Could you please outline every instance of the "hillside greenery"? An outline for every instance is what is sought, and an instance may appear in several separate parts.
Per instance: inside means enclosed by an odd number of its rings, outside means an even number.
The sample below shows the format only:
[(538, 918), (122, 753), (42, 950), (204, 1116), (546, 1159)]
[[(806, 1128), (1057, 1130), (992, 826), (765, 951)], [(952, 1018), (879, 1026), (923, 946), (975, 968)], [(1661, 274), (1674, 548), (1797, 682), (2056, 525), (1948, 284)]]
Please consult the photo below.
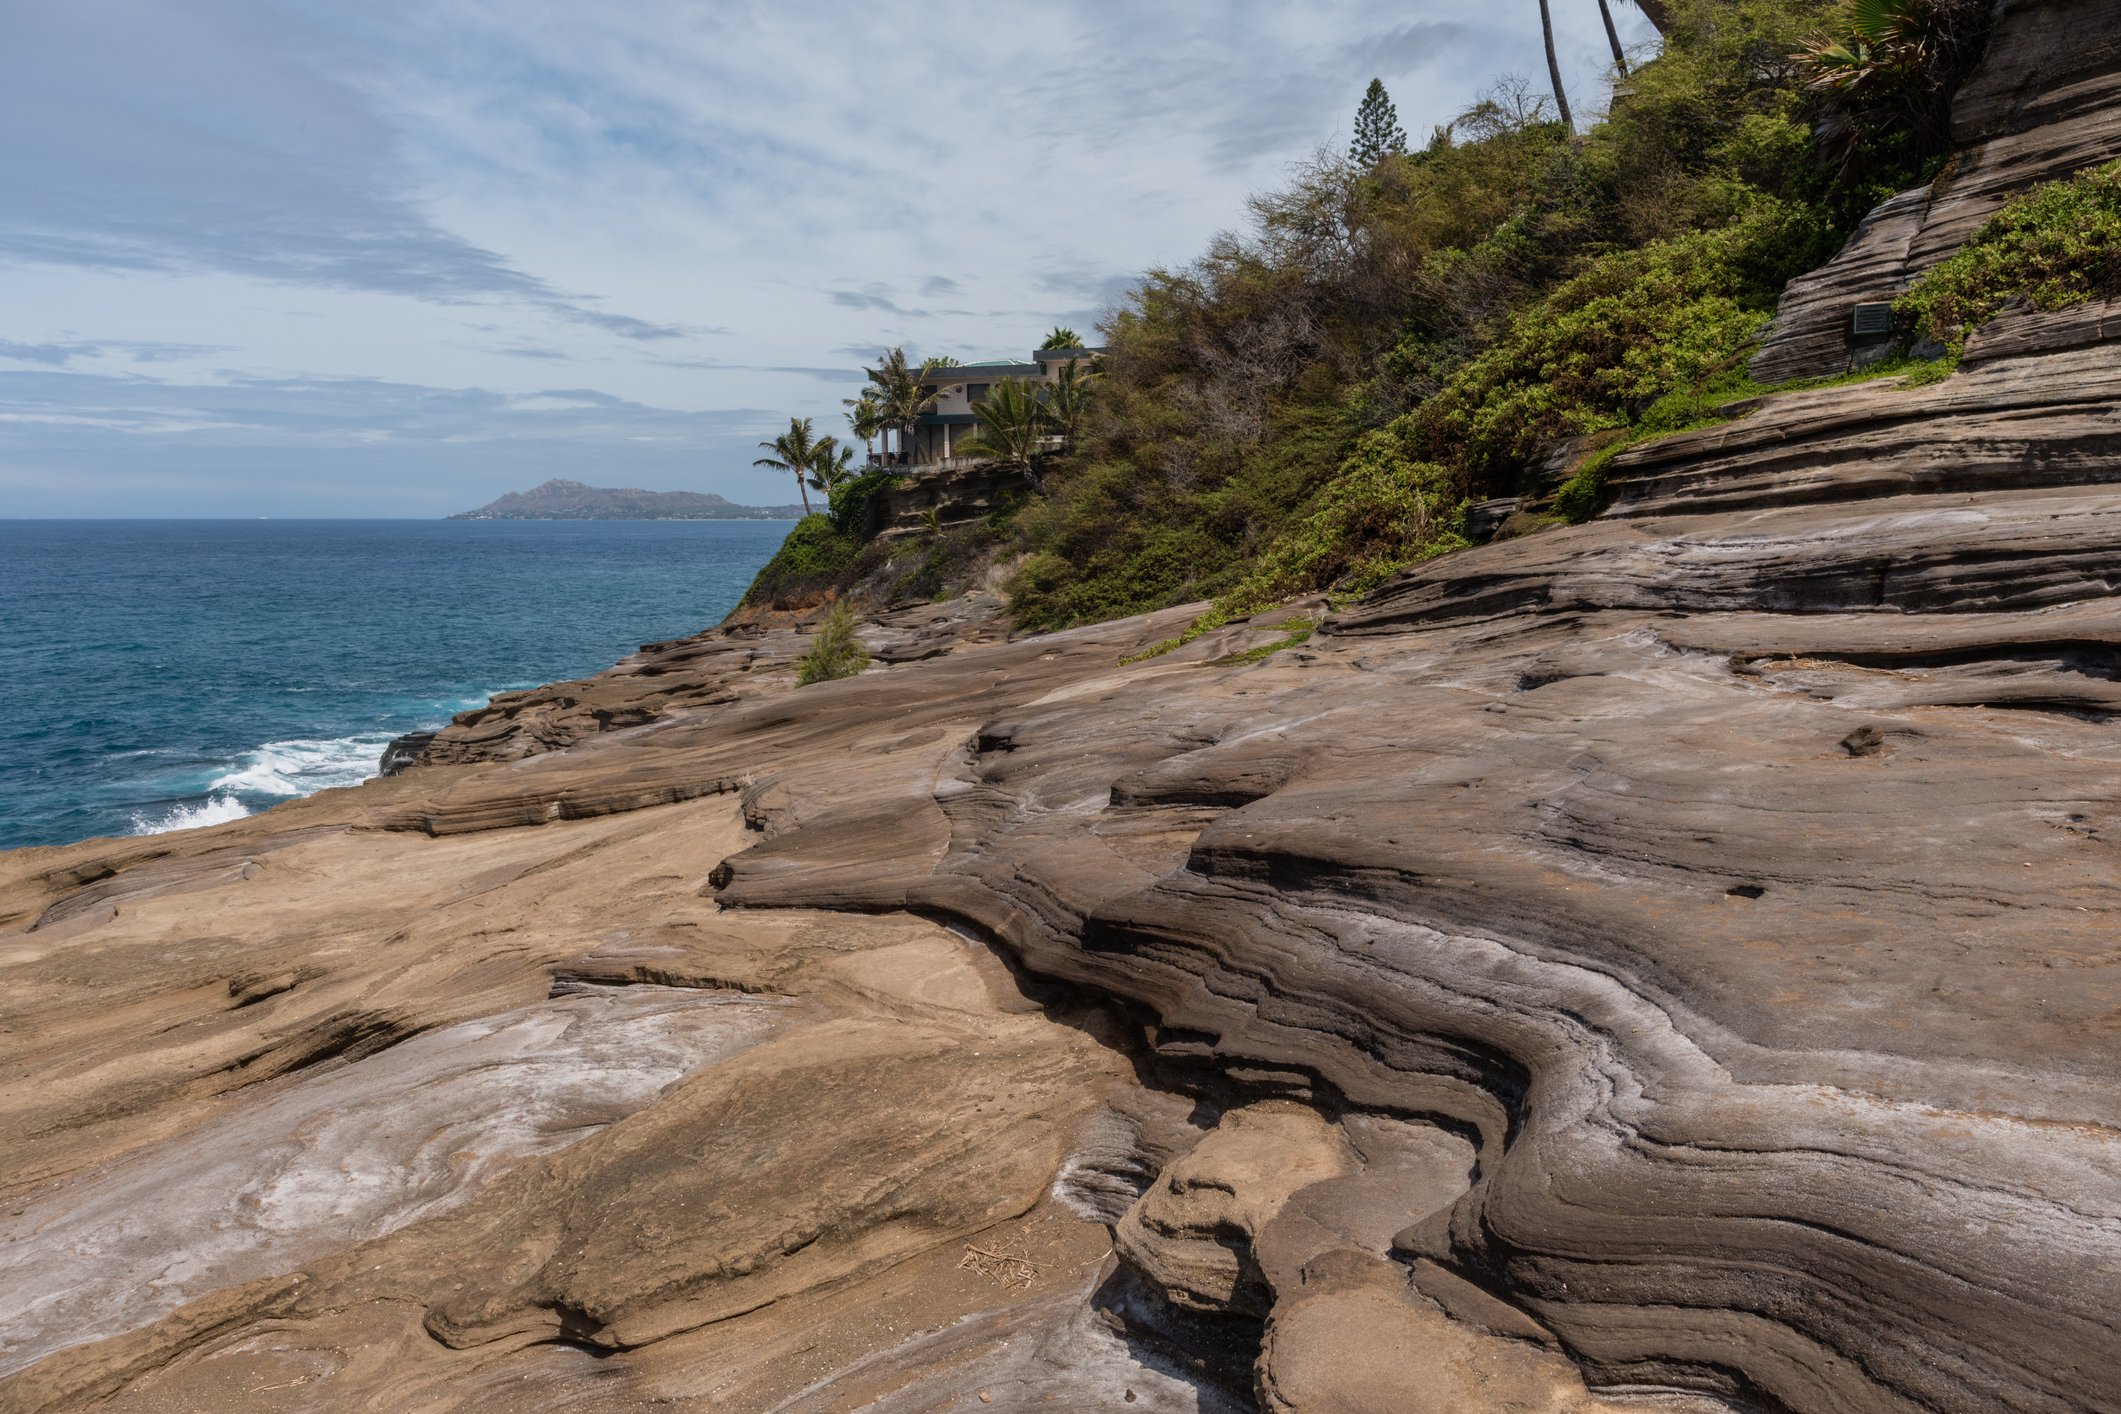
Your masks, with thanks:
[(827, 491), (827, 511), (808, 514), (796, 524), (750, 585), (740, 607), (805, 608), (844, 590), (878, 558), (871, 545), (874, 532), (873, 503), (896, 483), (900, 473), (884, 467), (841, 476)]
[[(1880, 199), (1934, 177), (1946, 153), (1948, 96), (1978, 56), (1988, 6), (1979, 0), (1672, 0), (1659, 53), (1623, 69), (1604, 119), (1573, 135), (1546, 93), (1508, 76), (1415, 151), (1405, 151), (1381, 84), (1363, 98), (1373, 142), (1312, 158), (1189, 265), (1150, 271), (1100, 328), (1106, 348), (1094, 375), (1067, 396), (1067, 417), (1019, 398), (990, 399), (976, 443), (1026, 473), (1022, 507), (922, 549), (865, 544), (872, 527), (840, 507), (799, 524), (746, 602), (809, 601), (861, 585), (873, 598), (944, 592), (1011, 561), (1010, 612), (1019, 627), (1047, 631), (1207, 598), (1196, 632), (1309, 592), (1362, 593), (1403, 567), (1466, 545), (1467, 512), (1480, 500), (1535, 491), (1549, 519), (1594, 513), (1612, 456), (1642, 438), (1718, 420), (1730, 402), (1759, 394), (1745, 367), (1788, 279), (1825, 262)], [(1909, 318), (1957, 320), (2053, 261), (2062, 196), (2045, 197), (2058, 211), (1998, 235), (1990, 265), (1907, 306)], [(856, 425), (857, 436), (909, 424), (919, 377), (898, 352), (870, 375), (879, 413)]]
[(1956, 350), (2013, 296), (2024, 296), (2036, 309), (2053, 310), (2094, 300), (2121, 297), (2121, 160), (2081, 171), (2072, 178), (2040, 185), (2007, 203), (1961, 250), (1922, 277), (1896, 304), (1896, 315), (1910, 332)]
[[(1025, 558), (1011, 589), (1018, 624), (1047, 630), (1208, 597), (1218, 604), (1202, 627), (1309, 590), (1361, 591), (1402, 566), (1460, 546), (1469, 503), (1522, 489), (1556, 445), (1578, 437), (1617, 446), (1656, 426), (1697, 419), (1718, 394), (1745, 382), (1743, 367), (1788, 279), (1827, 260), (1873, 204), (1933, 174), (1944, 137), (1929, 121), (1941, 89), (1965, 73), (1979, 35), (1971, 25), (1907, 21), (1899, 30), (1925, 46), (1915, 59), (1887, 61), (1862, 33), (1834, 41), (1863, 17), (1822, 0), (1695, 0), (1679, 5), (1661, 53), (1626, 76), (1604, 121), (1571, 139), (1543, 94), (1506, 79), (1416, 153), (1385, 153), (1370, 165), (1321, 154), (1282, 190), (1253, 199), (1247, 230), (1222, 235), (1190, 266), (1151, 272), (1105, 327), (1104, 387), (1075, 457), (1052, 471), (1015, 526)], [(1872, 57), (1867, 70), (1827, 72), (1815, 55), (1837, 44)], [(1971, 14), (1958, 0), (1895, 0), (1908, 15)], [(1574, 480), (1563, 511), (1595, 506), (1597, 476)]]

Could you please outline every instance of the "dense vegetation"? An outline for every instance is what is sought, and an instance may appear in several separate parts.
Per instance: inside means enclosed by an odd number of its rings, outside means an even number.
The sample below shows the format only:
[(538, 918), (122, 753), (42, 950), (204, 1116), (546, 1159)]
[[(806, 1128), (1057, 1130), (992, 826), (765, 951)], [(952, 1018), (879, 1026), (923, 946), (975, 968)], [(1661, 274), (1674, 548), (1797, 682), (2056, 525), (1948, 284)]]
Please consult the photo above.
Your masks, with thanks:
[(846, 588), (878, 559), (870, 543), (874, 529), (872, 503), (896, 481), (898, 474), (886, 469), (873, 469), (836, 479), (827, 492), (827, 511), (807, 515), (796, 524), (748, 589), (741, 605), (746, 607), (805, 608)]
[(1909, 331), (1955, 350), (2012, 296), (2023, 295), (2037, 309), (2052, 310), (2096, 299), (2121, 298), (2121, 161), (2083, 171), (2071, 179), (2044, 184), (2007, 203), (1959, 252), (1922, 277), (1895, 308)]
[[(1222, 234), (1189, 266), (1150, 272), (1103, 328), (1107, 353), (1054, 440), (1051, 410), (998, 396), (981, 412), (980, 445), (1023, 470), (1035, 492), (1013, 518), (931, 552), (920, 573), (893, 572), (840, 512), (803, 523), (752, 592), (757, 602), (831, 571), (884, 597), (924, 590), (1003, 555), (1017, 557), (1010, 607), (1019, 626), (1049, 630), (1209, 597), (1217, 602), (1199, 628), (1317, 589), (1361, 592), (1402, 566), (1461, 546), (1473, 502), (1538, 489), (1547, 515), (1580, 516), (1596, 509), (1604, 462), (1629, 440), (1706, 421), (1720, 402), (1754, 391), (1744, 366), (1787, 280), (1826, 261), (1878, 200), (1931, 177), (1945, 153), (1949, 94), (1978, 53), (1987, 6), (1978, 0), (1675, 0), (1657, 7), (1663, 48), (1631, 69), (1617, 50), (1610, 113), (1579, 134), (1529, 82), (1507, 77), (1412, 153), (1380, 84), (1366, 92), (1349, 155), (1319, 154), (1282, 190), (1254, 198), (1245, 231)], [(913, 405), (888, 368), (872, 372), (874, 416), (856, 432), (903, 425)]]
[(1052, 472), (1017, 524), (1027, 558), (1013, 585), (1013, 612), (1024, 627), (1054, 628), (1214, 596), (1222, 618), (1313, 588), (1365, 588), (1398, 566), (1457, 546), (1469, 502), (1518, 490), (1564, 438), (1627, 438), (1700, 394), (1736, 379), (1786, 280), (1825, 261), (1875, 202), (1928, 176), (1943, 150), (1937, 96), (1963, 73), (1979, 37), (1968, 6), (1948, 0), (1892, 0), (1849, 8), (1816, 0), (1692, 0), (1674, 7), (1662, 54), (1628, 74), (1603, 122), (1572, 138), (1543, 95), (1508, 79), (1411, 155), (1386, 151), (1372, 164), (1320, 155), (1285, 190), (1254, 199), (1249, 231), (1221, 236), (1189, 267), (1151, 272), (1106, 328), (1105, 386), (1076, 458)]

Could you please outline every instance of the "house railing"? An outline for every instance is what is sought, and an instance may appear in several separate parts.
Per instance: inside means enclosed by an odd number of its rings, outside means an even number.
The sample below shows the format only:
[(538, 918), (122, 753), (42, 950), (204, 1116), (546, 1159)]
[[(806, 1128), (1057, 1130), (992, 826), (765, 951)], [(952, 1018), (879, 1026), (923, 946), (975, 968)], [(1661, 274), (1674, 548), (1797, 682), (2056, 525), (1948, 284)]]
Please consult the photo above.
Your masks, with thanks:
[[(956, 456), (922, 459), (917, 458), (910, 463), (902, 463), (889, 456), (872, 459), (870, 466), (877, 469), (897, 470), (914, 475), (946, 471), (967, 470), (992, 464), (996, 459), (992, 456)], [(1039, 453), (1052, 453), (1065, 450), (1065, 439), (1057, 435), (1040, 438)]]
[(878, 463), (885, 469), (899, 470), (914, 475), (937, 472), (969, 469), (992, 463), (993, 457), (952, 456), (947, 458), (917, 459), (909, 463), (900, 463), (894, 460)]

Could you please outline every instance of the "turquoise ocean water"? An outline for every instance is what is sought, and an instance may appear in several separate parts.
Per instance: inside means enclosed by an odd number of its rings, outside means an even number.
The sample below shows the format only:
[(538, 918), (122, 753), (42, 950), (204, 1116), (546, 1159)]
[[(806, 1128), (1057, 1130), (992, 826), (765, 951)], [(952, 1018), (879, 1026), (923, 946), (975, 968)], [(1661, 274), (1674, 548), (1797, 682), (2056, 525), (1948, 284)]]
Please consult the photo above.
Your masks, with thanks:
[(498, 692), (596, 672), (642, 645), (710, 626), (731, 608), (790, 527), (784, 522), (0, 521), (0, 672), (9, 692), (0, 725), (0, 848), (180, 828), (240, 817), (289, 798), (367, 778), (392, 736), (440, 724)]

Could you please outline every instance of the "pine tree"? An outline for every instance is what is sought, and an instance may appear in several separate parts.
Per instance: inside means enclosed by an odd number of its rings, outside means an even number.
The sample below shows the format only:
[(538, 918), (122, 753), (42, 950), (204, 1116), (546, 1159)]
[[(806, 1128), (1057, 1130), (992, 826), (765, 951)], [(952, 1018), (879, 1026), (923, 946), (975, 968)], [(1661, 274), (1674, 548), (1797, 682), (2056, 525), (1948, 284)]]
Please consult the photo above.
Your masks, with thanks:
[(1364, 170), (1374, 169), (1386, 156), (1405, 154), (1406, 135), (1398, 123), (1396, 110), (1380, 80), (1372, 78), (1356, 116), (1353, 139), (1349, 151), (1350, 160)]

